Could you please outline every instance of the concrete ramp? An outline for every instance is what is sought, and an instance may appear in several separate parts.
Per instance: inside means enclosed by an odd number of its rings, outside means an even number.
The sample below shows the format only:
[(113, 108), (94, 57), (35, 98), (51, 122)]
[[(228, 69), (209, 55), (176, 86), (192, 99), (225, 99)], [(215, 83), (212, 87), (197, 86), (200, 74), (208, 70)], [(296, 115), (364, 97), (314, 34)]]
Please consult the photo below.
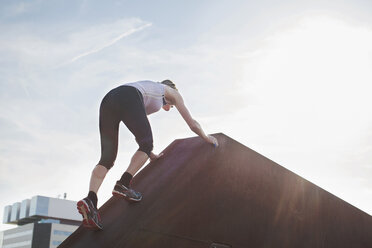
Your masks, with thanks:
[(176, 140), (165, 149), (163, 158), (147, 166), (135, 177), (132, 184), (133, 188), (143, 193), (143, 200), (137, 204), (113, 197), (100, 208), (101, 215), (104, 227), (104, 231), (91, 231), (80, 227), (58, 247), (63, 248), (184, 248), (227, 248), (294, 247), (298, 248), (339, 247), (367, 248), (372, 246), (372, 217), (263, 156), (222, 134), (215, 134), (221, 146), (215, 148), (198, 137)]

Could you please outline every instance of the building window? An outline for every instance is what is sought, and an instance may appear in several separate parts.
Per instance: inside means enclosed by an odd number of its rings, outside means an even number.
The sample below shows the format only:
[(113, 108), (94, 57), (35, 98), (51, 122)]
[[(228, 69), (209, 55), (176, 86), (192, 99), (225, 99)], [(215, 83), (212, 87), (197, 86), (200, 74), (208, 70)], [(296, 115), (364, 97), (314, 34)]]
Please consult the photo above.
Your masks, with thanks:
[(25, 242), (20, 242), (11, 244), (3, 245), (2, 248), (15, 248), (24, 246), (31, 245), (31, 241), (23, 241)]
[(25, 236), (30, 235), (32, 235), (33, 231), (31, 230), (27, 230), (29, 231), (25, 231), (11, 234), (4, 234), (3, 240), (4, 238), (4, 240), (14, 238)]
[(55, 230), (53, 232), (54, 235), (59, 235), (68, 236), (72, 234), (72, 232), (65, 231)]
[(37, 222), (39, 223), (54, 223), (59, 224), (60, 222), (60, 220), (54, 219), (41, 219), (41, 220)]
[(53, 240), (52, 245), (57, 246), (61, 244), (63, 242), (61, 241), (54, 241)]

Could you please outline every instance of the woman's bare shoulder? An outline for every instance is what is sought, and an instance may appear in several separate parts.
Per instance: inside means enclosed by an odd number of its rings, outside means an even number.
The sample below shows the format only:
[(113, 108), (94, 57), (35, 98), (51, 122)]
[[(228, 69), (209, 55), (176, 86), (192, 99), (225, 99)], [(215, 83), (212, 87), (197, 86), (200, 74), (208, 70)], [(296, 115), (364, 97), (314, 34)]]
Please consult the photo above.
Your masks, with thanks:
[(168, 86), (165, 86), (165, 94), (164, 94), (166, 98), (172, 101), (176, 102), (181, 99), (182, 99), (182, 97), (178, 90), (176, 90)]

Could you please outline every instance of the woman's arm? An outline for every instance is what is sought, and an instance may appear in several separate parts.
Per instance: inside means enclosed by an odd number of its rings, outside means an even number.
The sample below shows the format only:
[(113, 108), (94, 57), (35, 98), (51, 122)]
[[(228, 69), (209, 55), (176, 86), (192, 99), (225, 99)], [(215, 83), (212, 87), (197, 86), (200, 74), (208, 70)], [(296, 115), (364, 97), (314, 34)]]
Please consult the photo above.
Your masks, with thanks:
[(171, 101), (177, 109), (182, 117), (185, 121), (192, 131), (202, 138), (207, 142), (212, 144), (218, 147), (218, 143), (217, 139), (212, 136), (208, 135), (206, 135), (201, 126), (195, 119), (193, 119), (189, 111), (184, 103), (184, 101), (181, 95), (178, 91), (171, 89), (169, 90), (172, 91), (167, 93), (169, 93), (168, 97), (169, 97)]

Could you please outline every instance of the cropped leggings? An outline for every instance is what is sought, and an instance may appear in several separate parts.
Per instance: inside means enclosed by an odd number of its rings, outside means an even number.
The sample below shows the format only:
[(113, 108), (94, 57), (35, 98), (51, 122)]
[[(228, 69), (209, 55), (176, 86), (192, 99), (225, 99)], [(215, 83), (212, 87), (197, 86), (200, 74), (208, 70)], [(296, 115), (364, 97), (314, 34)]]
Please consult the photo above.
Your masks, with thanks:
[(99, 164), (109, 169), (113, 166), (117, 155), (118, 145), (118, 134), (120, 121), (122, 121), (134, 136), (139, 146), (139, 151), (144, 151), (149, 157), (153, 147), (153, 140), (151, 128), (146, 113), (144, 106), (142, 94), (134, 87), (122, 85), (112, 90), (103, 98), (100, 107), (99, 125), (101, 142), (101, 156)]

